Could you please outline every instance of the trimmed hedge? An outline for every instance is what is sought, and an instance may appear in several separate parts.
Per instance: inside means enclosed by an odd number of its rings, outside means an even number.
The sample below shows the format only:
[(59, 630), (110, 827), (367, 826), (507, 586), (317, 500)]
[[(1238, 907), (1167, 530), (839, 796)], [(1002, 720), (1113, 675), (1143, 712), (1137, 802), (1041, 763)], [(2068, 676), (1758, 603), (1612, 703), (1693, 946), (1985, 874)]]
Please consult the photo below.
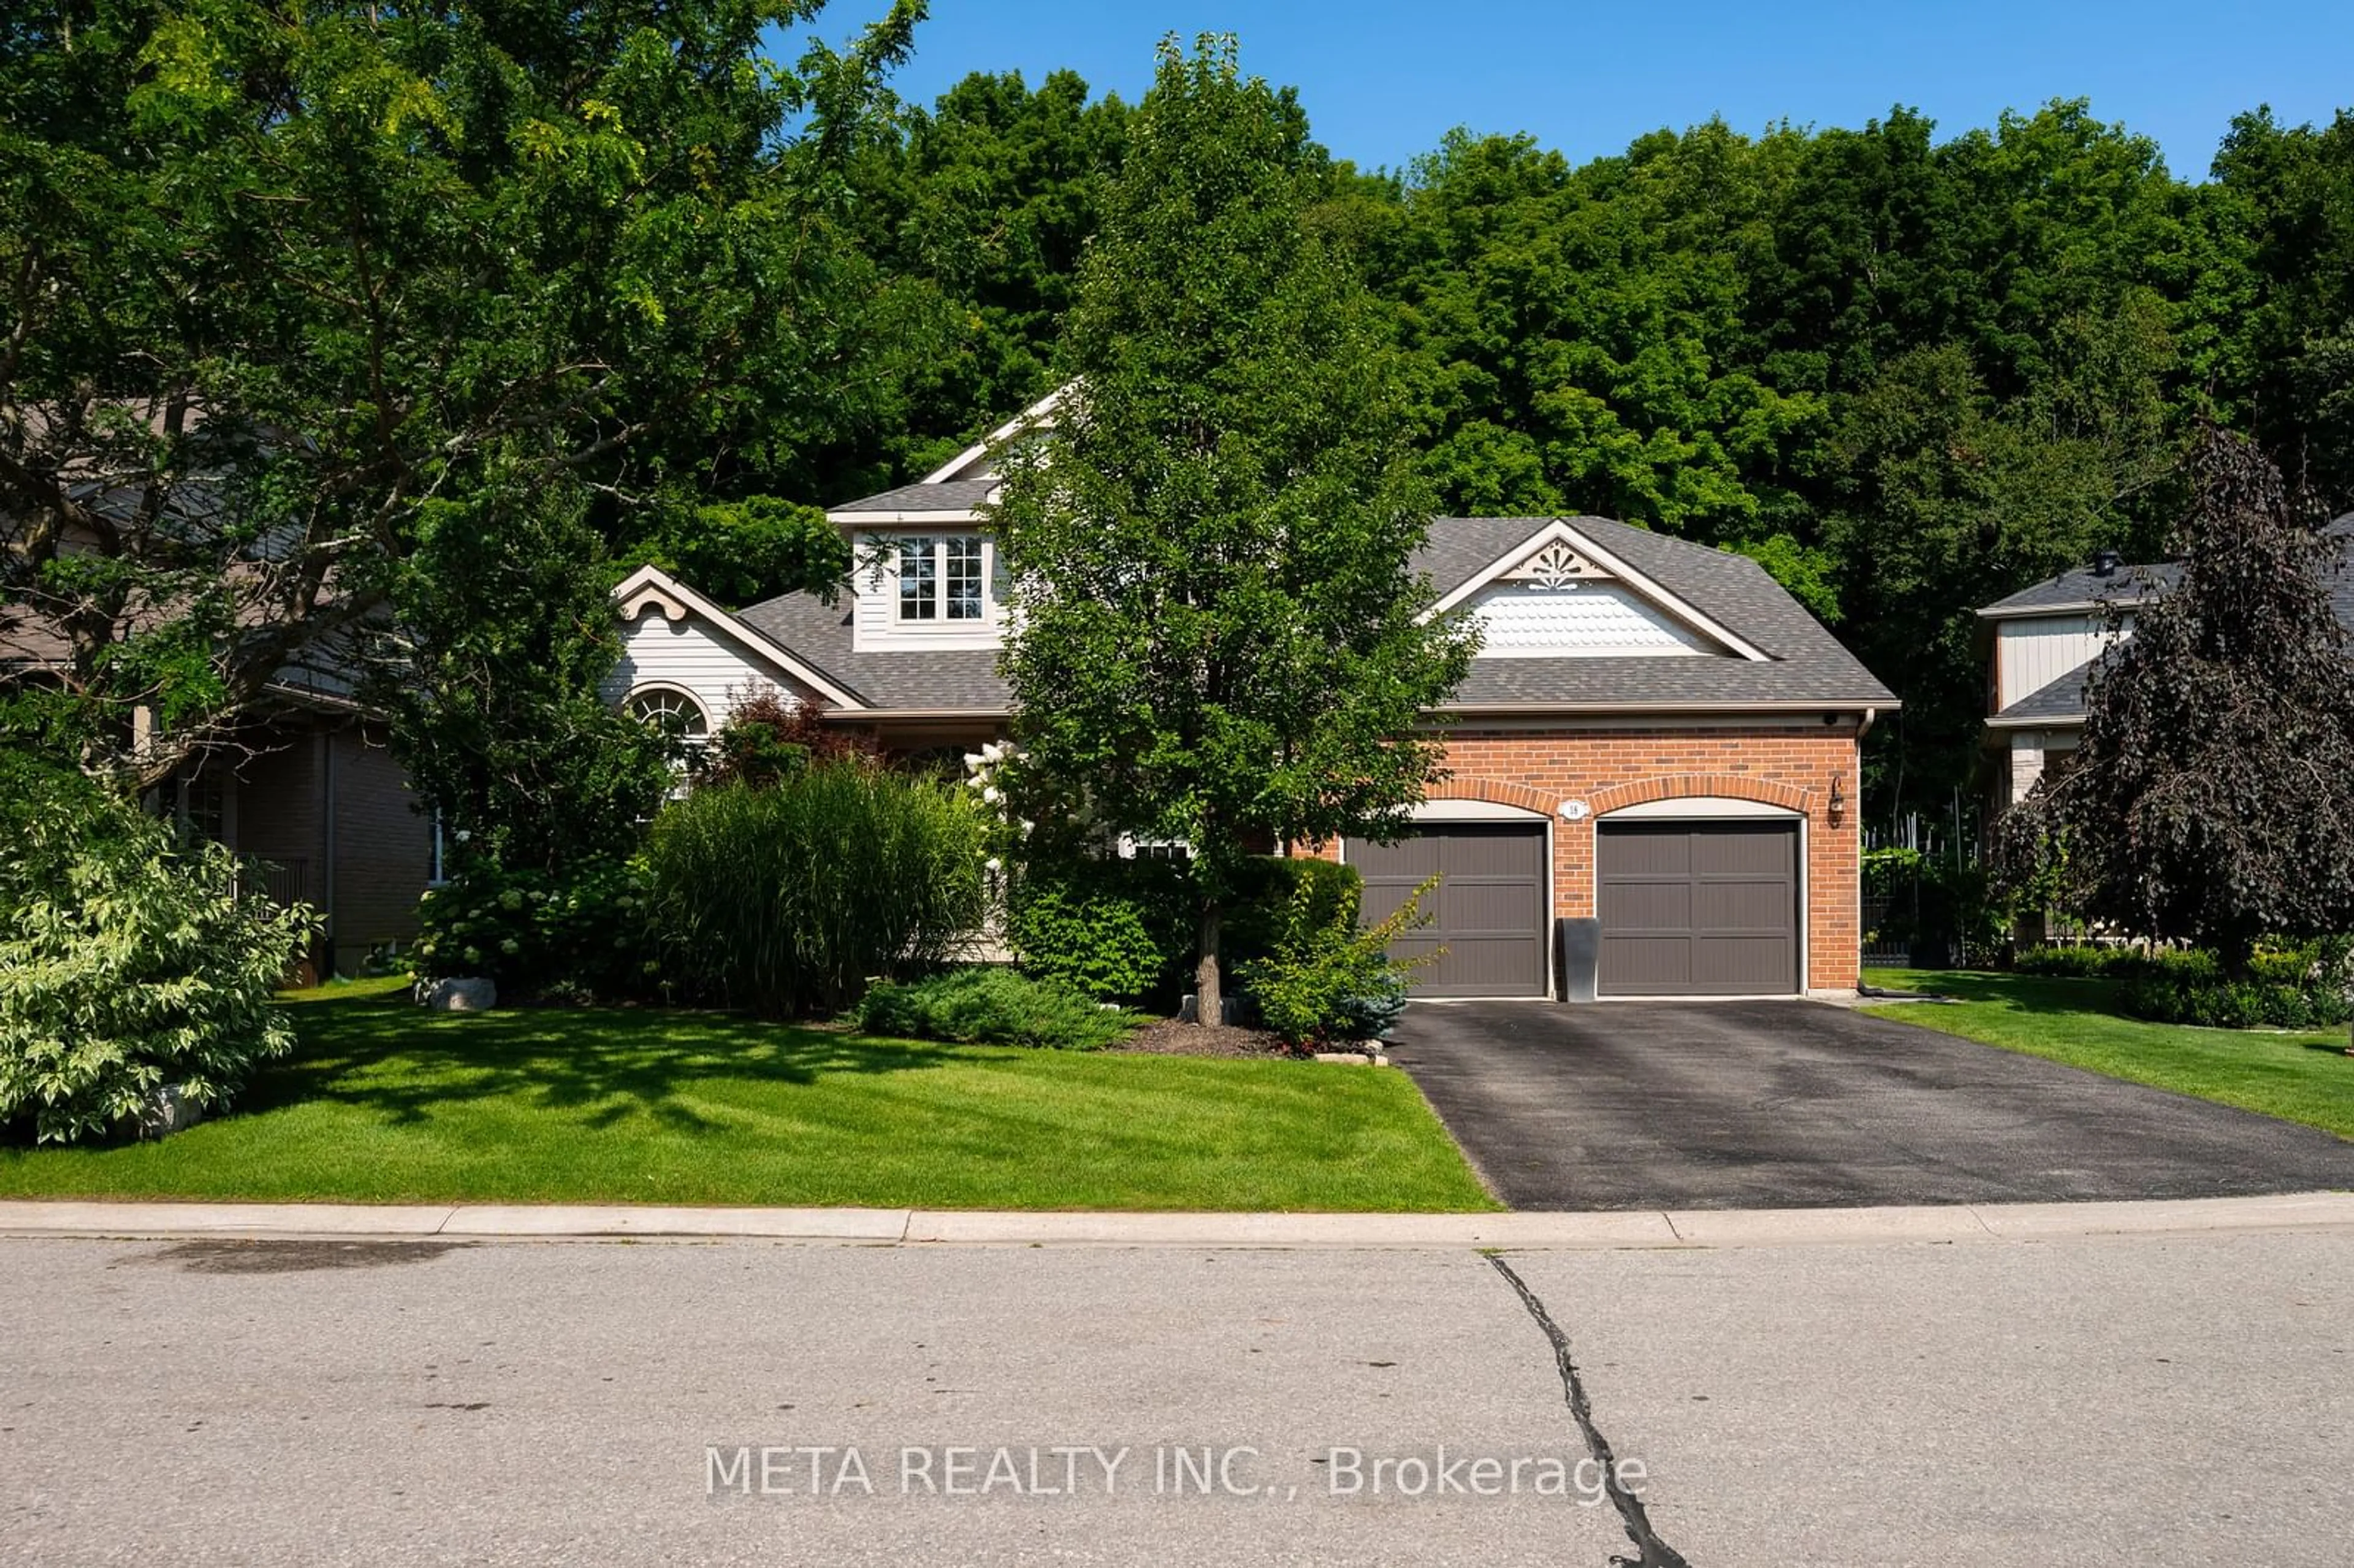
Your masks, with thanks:
[(2315, 1028), (2343, 1024), (2354, 1017), (2346, 991), (2349, 938), (2338, 937), (2293, 945), (2259, 948), (2244, 980), (2228, 980), (2217, 954), (2204, 949), (2112, 947), (2045, 947), (2020, 951), (2014, 966), (2021, 973), (2068, 978), (2102, 978), (2118, 981), (2118, 1007), (2126, 1014), (2154, 1022), (2211, 1027)]

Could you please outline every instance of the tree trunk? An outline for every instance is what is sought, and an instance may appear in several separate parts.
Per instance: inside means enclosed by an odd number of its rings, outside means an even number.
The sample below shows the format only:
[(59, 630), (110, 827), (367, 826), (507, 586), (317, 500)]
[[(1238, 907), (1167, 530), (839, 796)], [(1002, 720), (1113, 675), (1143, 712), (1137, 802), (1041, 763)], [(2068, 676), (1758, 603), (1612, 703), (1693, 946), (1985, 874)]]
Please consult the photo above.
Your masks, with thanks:
[(1198, 930), (1199, 955), (1196, 971), (1196, 1023), (1214, 1026), (1223, 1022), (1223, 998), (1219, 952), (1222, 916), (1221, 905), (1214, 899), (1205, 899), (1202, 907)]

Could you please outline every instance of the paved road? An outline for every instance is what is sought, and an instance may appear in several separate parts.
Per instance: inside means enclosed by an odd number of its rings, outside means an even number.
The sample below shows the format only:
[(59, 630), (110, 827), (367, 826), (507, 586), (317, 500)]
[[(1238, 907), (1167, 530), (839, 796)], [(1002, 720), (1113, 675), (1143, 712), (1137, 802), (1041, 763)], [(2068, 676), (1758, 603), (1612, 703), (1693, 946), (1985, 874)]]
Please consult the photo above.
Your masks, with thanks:
[[(1596, 1440), (1615, 1453), (1661, 1564), (2338, 1564), (2354, 1533), (2353, 1231), (2088, 1241), (1517, 1254), (1505, 1260), (1573, 1351), (1594, 1432), (1573, 1421), (1551, 1344), (1511, 1280), (1478, 1253), (550, 1243), (0, 1241), (0, 1563), (813, 1563), (1592, 1564), (1638, 1556), (1591, 1462)], [(1235, 1495), (1175, 1494), (1176, 1447), (1224, 1457)], [(1443, 1445), (1464, 1490), (1437, 1498), (1410, 1467), (1369, 1495), (1377, 1462), (1431, 1458)], [(828, 1446), (812, 1499), (806, 1456), (778, 1455), (766, 1497), (734, 1456), (742, 1447)], [(1481, 1480), (1545, 1485), (1552, 1457), (1569, 1496), (1477, 1496)], [(1001, 1446), (1016, 1472), (976, 1497)], [(842, 1483), (853, 1446), (871, 1490)]]
[(2354, 1187), (2354, 1144), (2317, 1131), (1816, 1002), (1609, 1003), (1581, 1007), (1508, 1002), (1419, 1003), (1409, 1009), (1391, 1054), (1416, 1079), (1500, 1196), (1518, 1209), (1776, 1207), (2225, 1196)]

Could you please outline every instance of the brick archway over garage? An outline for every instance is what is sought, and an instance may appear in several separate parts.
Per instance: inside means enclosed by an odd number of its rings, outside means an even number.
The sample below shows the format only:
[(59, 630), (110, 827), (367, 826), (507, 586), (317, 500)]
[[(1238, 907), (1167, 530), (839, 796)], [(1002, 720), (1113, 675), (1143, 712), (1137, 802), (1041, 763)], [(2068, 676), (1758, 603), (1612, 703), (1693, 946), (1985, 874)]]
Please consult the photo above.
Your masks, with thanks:
[(1469, 800), (1516, 807), (1549, 819), (1554, 815), (1561, 800), (1529, 785), (1502, 779), (1458, 776), (1437, 781), (1426, 791), (1425, 801)]
[(1681, 798), (1715, 798), (1748, 800), (1812, 816), (1815, 805), (1815, 790), (1783, 781), (1736, 773), (1695, 773), (1664, 776), (1599, 789), (1586, 799), (1596, 818), (1632, 806)]

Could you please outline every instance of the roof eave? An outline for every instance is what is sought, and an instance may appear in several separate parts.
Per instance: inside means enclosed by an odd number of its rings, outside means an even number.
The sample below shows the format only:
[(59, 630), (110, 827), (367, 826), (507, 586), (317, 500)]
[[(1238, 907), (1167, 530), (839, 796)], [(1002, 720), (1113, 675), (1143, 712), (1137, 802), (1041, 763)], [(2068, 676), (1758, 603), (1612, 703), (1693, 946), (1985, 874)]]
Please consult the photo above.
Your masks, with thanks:
[(2115, 608), (2133, 608), (2147, 601), (2152, 596), (2146, 594), (2116, 596), (2106, 599), (2069, 601), (2022, 606), (2010, 606), (2001, 602), (1978, 609), (1975, 614), (1982, 620), (1999, 620), (2100, 612)]
[(1888, 714), (1900, 710), (1902, 702), (1895, 698), (1842, 696), (1814, 699), (1646, 701), (1605, 702), (1493, 701), (1441, 704), (1428, 712), (1452, 715), (1492, 714), (1520, 716), (1541, 715), (1582, 715), (1760, 714), (1782, 715), (1817, 713)]

